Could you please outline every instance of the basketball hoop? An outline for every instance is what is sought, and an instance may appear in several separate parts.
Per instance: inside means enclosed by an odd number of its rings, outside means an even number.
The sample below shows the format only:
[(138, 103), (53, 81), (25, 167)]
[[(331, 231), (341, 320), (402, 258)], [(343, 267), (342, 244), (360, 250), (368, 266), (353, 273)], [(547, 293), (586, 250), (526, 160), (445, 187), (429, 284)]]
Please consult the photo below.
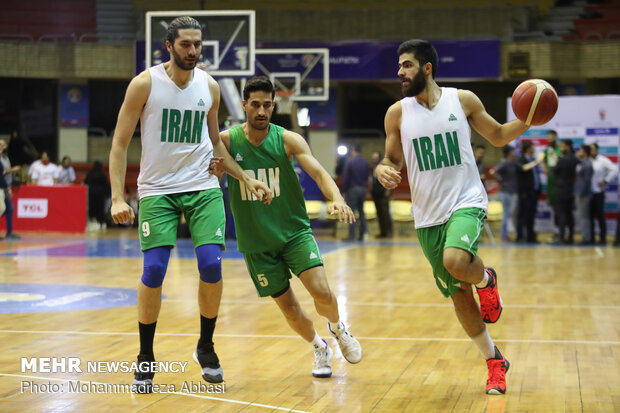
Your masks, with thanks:
[(281, 114), (291, 114), (293, 105), (293, 101), (291, 97), (295, 95), (295, 90), (276, 90), (275, 102), (276, 104), (276, 113)]

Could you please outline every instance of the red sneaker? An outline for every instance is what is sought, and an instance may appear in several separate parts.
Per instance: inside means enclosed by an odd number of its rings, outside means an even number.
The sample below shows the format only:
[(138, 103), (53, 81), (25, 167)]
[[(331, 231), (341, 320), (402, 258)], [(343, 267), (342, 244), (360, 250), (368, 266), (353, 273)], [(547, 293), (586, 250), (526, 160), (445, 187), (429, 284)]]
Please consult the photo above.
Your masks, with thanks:
[(483, 321), (486, 323), (495, 323), (499, 318), (502, 312), (502, 301), (497, 288), (497, 276), (495, 270), (490, 267), (486, 267), (485, 270), (489, 276), (490, 280), (486, 288), (476, 288), (480, 299), (480, 305)]
[(505, 394), (506, 390), (506, 380), (505, 376), (511, 364), (502, 356), (496, 346), (496, 354), (500, 354), (500, 358), (495, 358), (487, 360), (488, 372), (488, 378), (486, 386), (486, 393), (496, 395)]

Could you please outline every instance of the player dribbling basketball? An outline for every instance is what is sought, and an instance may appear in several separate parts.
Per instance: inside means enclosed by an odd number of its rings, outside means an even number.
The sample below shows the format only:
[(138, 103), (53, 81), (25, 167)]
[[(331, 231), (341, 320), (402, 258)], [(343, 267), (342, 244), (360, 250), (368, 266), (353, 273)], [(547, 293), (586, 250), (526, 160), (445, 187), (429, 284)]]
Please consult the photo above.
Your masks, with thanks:
[[(486, 390), (487, 394), (504, 394), (506, 389), (505, 376), (510, 365), (494, 344), (484, 324), (497, 322), (503, 308), (497, 289), (497, 276), (493, 268), (485, 268), (481, 259), (476, 255), (488, 204), (486, 192), (480, 180), (470, 141), (470, 124), (494, 146), (504, 146), (527, 130), (528, 126), (520, 120), (500, 124), (487, 113), (479, 98), (471, 91), (440, 87), (435, 82), (438, 58), (436, 50), (427, 40), (408, 40), (398, 47), (398, 75), (402, 83), (403, 98), (388, 109), (385, 119), (386, 143), (385, 157), (376, 170), (376, 175), (382, 185), (389, 189), (395, 188), (401, 180), (400, 169), (406, 162), (416, 229), (424, 253), (431, 264), (438, 288), (444, 296), (452, 298), (459, 321), (487, 361), (488, 375)], [(480, 300), (479, 309), (472, 292), (472, 284), (476, 286)]]

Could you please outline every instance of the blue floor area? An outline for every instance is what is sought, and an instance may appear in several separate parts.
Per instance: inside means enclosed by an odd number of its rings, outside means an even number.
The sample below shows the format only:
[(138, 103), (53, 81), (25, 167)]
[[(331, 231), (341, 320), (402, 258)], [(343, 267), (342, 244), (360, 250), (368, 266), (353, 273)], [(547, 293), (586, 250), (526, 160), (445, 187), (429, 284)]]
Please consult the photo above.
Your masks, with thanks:
[[(45, 238), (25, 238), (12, 244), (6, 251), (1, 252), (0, 256), (23, 257), (63, 257), (142, 258), (139, 239), (73, 238), (59, 238), (55, 239)], [(362, 244), (355, 242), (331, 241), (317, 241), (320, 250), (323, 255), (339, 250), (361, 245), (375, 245), (384, 246), (395, 245), (391, 241), (370, 241)], [(195, 259), (194, 248), (191, 239), (179, 239), (170, 257), (181, 259)], [(226, 251), (222, 254), (224, 259), (243, 259), (242, 254), (238, 252), (236, 241), (226, 241)], [(42, 243), (46, 243), (46, 246), (38, 246)], [(414, 246), (418, 243), (406, 243)]]
[[(18, 241), (7, 244), (5, 250), (0, 253), (0, 257), (83, 257), (116, 258), (143, 258), (141, 253), (139, 239), (107, 238), (24, 238)], [(365, 242), (347, 241), (317, 241), (320, 252), (324, 255), (340, 250), (360, 246), (404, 246), (419, 247), (419, 243), (412, 241), (370, 240)], [(191, 239), (179, 239), (171, 254), (171, 258), (184, 259), (195, 259), (195, 252)], [(485, 242), (479, 245), (485, 248), (500, 248), (508, 246), (512, 248), (532, 248), (541, 247), (564, 248), (574, 248), (578, 245), (559, 246), (544, 244), (535, 245), (531, 244), (503, 243), (493, 245)], [(226, 244), (226, 250), (222, 254), (224, 259), (243, 259), (242, 254), (238, 252), (236, 240), (228, 240)], [(587, 246), (579, 248), (593, 248)]]

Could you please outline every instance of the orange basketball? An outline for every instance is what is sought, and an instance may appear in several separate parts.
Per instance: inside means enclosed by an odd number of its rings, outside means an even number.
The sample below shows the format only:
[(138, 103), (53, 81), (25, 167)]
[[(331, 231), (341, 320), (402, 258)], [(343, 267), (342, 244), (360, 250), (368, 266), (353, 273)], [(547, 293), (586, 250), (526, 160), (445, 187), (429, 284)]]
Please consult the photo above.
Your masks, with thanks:
[(558, 96), (554, 88), (547, 82), (541, 79), (530, 79), (521, 83), (515, 90), (512, 96), (512, 109), (518, 119), (529, 125), (541, 125), (550, 121), (556, 113), (558, 106)]

